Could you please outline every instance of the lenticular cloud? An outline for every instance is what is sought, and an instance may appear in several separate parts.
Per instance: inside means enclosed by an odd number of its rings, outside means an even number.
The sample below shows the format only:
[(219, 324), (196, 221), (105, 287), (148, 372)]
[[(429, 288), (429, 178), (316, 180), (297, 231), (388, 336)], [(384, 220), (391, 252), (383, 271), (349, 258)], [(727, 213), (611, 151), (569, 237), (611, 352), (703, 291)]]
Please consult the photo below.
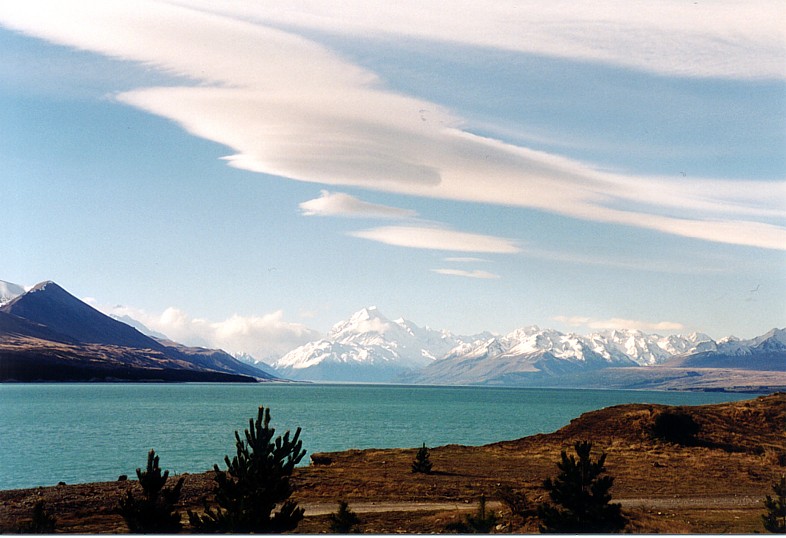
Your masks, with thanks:
[[(634, 226), (701, 240), (786, 250), (786, 228), (772, 220), (785, 218), (786, 184), (705, 179), (697, 184), (597, 170), (590, 164), (471, 134), (464, 129), (462, 117), (434, 103), (389, 91), (374, 73), (348, 62), (324, 46), (295, 33), (293, 22), (287, 31), (272, 27), (298, 12), (313, 27), (327, 24), (334, 33), (343, 31), (315, 5), (302, 5), (299, 11), (289, 4), (248, 6), (234, 2), (215, 6), (198, 1), (173, 3), (144, 1), (134, 3), (88, 0), (73, 5), (55, 1), (18, 0), (0, 6), (0, 24), (55, 42), (147, 65), (194, 80), (192, 86), (143, 88), (117, 95), (118, 101), (174, 121), (191, 134), (231, 147), (228, 164), (245, 170), (327, 185), (345, 185), (425, 197), (533, 208), (579, 219)], [(639, 51), (648, 47), (614, 35), (620, 16), (605, 3), (604, 15), (590, 23), (561, 23), (549, 9), (552, 35), (542, 53), (624, 65), (625, 45)], [(702, 54), (715, 58), (726, 57), (710, 46), (723, 24), (711, 16), (701, 31), (673, 27), (661, 16), (654, 27), (632, 9), (617, 5), (632, 23), (639, 24), (643, 36), (656, 37), (661, 23), (676, 39), (669, 57), (684, 69), (691, 69), (690, 47), (701, 45)], [(452, 29), (449, 37), (412, 19), (412, 31), (422, 38), (479, 44), (477, 34), (468, 30), (466, 41), (458, 30), (468, 25), (448, 13), (444, 28)], [(477, 19), (487, 33), (496, 31), (502, 41), (482, 45), (515, 48), (509, 27), (478, 12)], [(777, 53), (778, 31), (763, 18), (762, 39), (754, 39), (755, 49)], [(374, 28), (364, 7), (347, 13), (352, 31)], [(408, 2), (395, 16), (386, 31), (396, 35), (407, 34), (405, 20), (412, 7)], [(402, 230), (373, 230), (360, 236), (391, 242), (403, 240)], [(758, 35), (746, 26), (739, 37), (731, 36), (737, 50)], [(595, 48), (588, 59), (579, 45), (595, 30)], [(537, 30), (527, 23), (523, 28), (527, 42), (537, 42)], [(760, 76), (771, 76), (769, 64), (756, 65)], [(712, 76), (698, 61), (695, 76)], [(748, 76), (721, 66), (727, 76)]]

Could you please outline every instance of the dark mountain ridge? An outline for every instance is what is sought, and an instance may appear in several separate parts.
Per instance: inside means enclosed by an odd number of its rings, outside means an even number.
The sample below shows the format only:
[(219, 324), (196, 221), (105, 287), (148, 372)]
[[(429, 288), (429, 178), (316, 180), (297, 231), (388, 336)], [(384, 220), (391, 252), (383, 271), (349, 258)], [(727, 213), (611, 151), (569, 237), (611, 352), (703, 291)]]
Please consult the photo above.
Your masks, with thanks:
[(36, 284), (31, 290), (0, 307), (0, 311), (44, 326), (74, 342), (123, 346), (144, 349), (164, 350), (164, 346), (132, 327), (107, 316), (68, 293), (62, 287), (51, 281)]
[(70, 294), (54, 282), (49, 281), (38, 284), (26, 293), (15, 298), (0, 308), (0, 380), (83, 380), (88, 379), (123, 380), (206, 381), (239, 381), (248, 382), (276, 379), (270, 375), (240, 361), (223, 351), (187, 347), (173, 342), (156, 340), (128, 325), (103, 314)]

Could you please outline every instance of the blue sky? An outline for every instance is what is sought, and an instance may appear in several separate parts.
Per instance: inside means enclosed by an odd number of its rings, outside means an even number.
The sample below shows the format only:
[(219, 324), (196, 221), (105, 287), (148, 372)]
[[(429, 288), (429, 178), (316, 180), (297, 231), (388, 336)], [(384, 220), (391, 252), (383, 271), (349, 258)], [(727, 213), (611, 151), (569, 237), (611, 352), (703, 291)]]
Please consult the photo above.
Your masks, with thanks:
[(133, 3), (88, 1), (67, 3), (28, 0), (0, 5), (0, 157), (3, 161), (0, 278), (27, 286), (49, 278), (108, 312), (127, 314), (176, 339), (269, 357), (311, 338), (362, 307), (374, 304), (387, 315), (464, 334), (487, 330), (502, 332), (533, 324), (581, 333), (612, 328), (639, 328), (646, 332), (752, 336), (786, 325), (786, 27), (786, 9), (779, 3), (599, 2), (589, 6), (548, 2), (344, 2), (337, 4), (296, 0), (275, 3), (178, 1)]

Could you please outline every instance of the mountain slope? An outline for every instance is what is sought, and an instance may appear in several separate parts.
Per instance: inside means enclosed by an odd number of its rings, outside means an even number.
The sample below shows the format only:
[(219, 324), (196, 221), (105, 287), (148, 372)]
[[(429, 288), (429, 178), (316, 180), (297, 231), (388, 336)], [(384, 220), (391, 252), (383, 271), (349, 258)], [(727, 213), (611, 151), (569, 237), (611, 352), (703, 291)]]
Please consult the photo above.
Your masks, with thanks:
[(172, 342), (156, 340), (121, 322), (107, 316), (74, 297), (53, 282), (44, 282), (0, 307), (0, 379), (30, 380), (35, 379), (69, 380), (92, 379), (125, 379), (130, 380), (153, 379), (184, 381), (253, 381), (257, 379), (271, 379), (270, 375), (238, 361), (224, 351), (189, 348)]

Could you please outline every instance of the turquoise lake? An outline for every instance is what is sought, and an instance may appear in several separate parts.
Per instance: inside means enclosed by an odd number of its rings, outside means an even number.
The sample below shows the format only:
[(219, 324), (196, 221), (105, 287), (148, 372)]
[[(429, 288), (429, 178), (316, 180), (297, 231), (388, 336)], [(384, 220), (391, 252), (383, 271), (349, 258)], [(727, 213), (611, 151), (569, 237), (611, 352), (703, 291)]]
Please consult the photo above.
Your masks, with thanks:
[(261, 404), (271, 408), (271, 423), (280, 435), (299, 426), (307, 461), (310, 453), (358, 448), (418, 447), (424, 442), (430, 447), (451, 444), (478, 445), (554, 431), (584, 412), (622, 403), (653, 403), (692, 405), (753, 398), (745, 394), (471, 387), (446, 387), (377, 385), (280, 384), (1, 384), (0, 394), (0, 490), (71, 483), (114, 480), (123, 473), (135, 478), (135, 468), (144, 466), (148, 449), (156, 449), (162, 467), (173, 473), (199, 472), (211, 469), (214, 463), (223, 464), (223, 456), (234, 452), (234, 431), (245, 429)]

